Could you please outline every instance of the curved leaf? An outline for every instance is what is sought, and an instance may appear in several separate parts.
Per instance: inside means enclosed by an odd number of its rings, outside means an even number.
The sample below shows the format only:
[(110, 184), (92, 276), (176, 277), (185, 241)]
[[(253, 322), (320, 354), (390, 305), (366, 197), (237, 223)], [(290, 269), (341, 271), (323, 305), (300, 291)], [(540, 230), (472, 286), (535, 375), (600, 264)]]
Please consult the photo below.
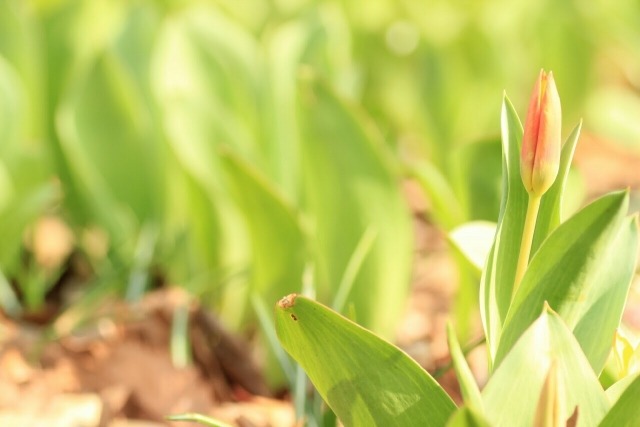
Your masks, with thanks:
[(502, 159), (501, 154), (502, 147), (499, 138), (463, 145), (455, 152), (453, 158), (455, 170), (453, 177), (456, 189), (464, 208), (466, 220), (482, 220), (495, 222), (499, 215), (501, 192), (500, 193), (502, 179), (501, 172)]
[(346, 303), (352, 304), (359, 323), (386, 337), (391, 336), (405, 301), (409, 283), (412, 255), (412, 227), (411, 218), (401, 191), (399, 174), (392, 156), (379, 133), (365, 117), (320, 80), (311, 75), (304, 75), (300, 83), (300, 110), (302, 129), (301, 148), (306, 208), (310, 218), (312, 242), (317, 261), (315, 265), (317, 292), (321, 300), (328, 300), (335, 292), (363, 235), (368, 229), (377, 236), (358, 273)]
[(454, 414), (447, 423), (447, 427), (491, 427), (491, 424), (482, 416), (477, 412), (468, 407), (460, 407)]
[(520, 177), (520, 148), (523, 131), (522, 126), (515, 110), (505, 95), (502, 106), (501, 121), (503, 156), (502, 203), (495, 238), (481, 279), (480, 290), (480, 310), (487, 341), (490, 357), (490, 361), (494, 358), (503, 324), (510, 304), (517, 263), (517, 255), (519, 251), (527, 206), (528, 196)]
[(461, 392), (465, 403), (468, 407), (481, 411), (483, 408), (482, 400), (478, 386), (474, 377), (467, 363), (456, 337), (455, 332), (451, 324), (447, 324), (447, 337), (453, 365), (460, 387)]
[(617, 401), (633, 381), (635, 381), (640, 375), (636, 374), (624, 377), (610, 386), (610, 387), (606, 389), (605, 393), (607, 397), (612, 404), (615, 404)]
[(450, 230), (464, 221), (465, 217), (464, 210), (454, 191), (444, 175), (434, 165), (427, 161), (419, 161), (409, 167), (409, 174), (418, 182), (430, 201), (432, 208), (431, 215), (436, 223), (445, 230)]
[(562, 222), (562, 199), (565, 187), (569, 174), (570, 167), (583, 123), (579, 123), (574, 129), (562, 147), (559, 170), (557, 178), (554, 183), (544, 195), (541, 201), (538, 215), (536, 221), (536, 228), (531, 253), (534, 254), (547, 236)]
[(256, 170), (231, 153), (226, 153), (221, 156), (221, 161), (228, 178), (230, 188), (245, 218), (252, 247), (252, 261), (251, 266), (252, 290), (268, 301), (272, 301), (288, 291), (292, 283), (301, 282), (305, 258), (304, 239), (297, 220), (293, 212), (283, 199)]
[(594, 370), (599, 373), (606, 360), (615, 331), (619, 324), (631, 279), (633, 274), (638, 243), (637, 231), (632, 219), (625, 219), (628, 203), (628, 193), (618, 192), (603, 197), (585, 208), (563, 224), (547, 239), (531, 261), (506, 320), (495, 361), (497, 366), (522, 333), (536, 318), (545, 301), (556, 310), (574, 332)]
[(638, 403), (638, 396), (640, 396), (640, 375), (638, 375), (626, 388), (606, 416), (599, 425), (599, 427), (632, 427), (637, 426), (640, 419), (640, 406)]
[(453, 244), (469, 262), (474, 267), (480, 272), (486, 263), (489, 254), (491, 250), (492, 240), (496, 232), (496, 224), (486, 221), (472, 221), (461, 225), (450, 231), (448, 237)]
[(608, 408), (607, 398), (574, 336), (560, 317), (546, 306), (542, 314), (525, 332), (494, 372), (482, 393), (487, 419), (496, 427), (508, 427), (531, 426), (544, 381), (551, 364), (555, 362), (560, 380), (565, 384), (563, 396), (563, 406), (570, 414), (577, 405), (579, 408), (578, 427), (595, 426), (604, 416)]
[(455, 409), (455, 404), (435, 380), (404, 352), (356, 324), (316, 302), (301, 296), (291, 295), (282, 299), (276, 306), (276, 330), (282, 345), (303, 368), (324, 399), (346, 427), (394, 426), (403, 427), (443, 426)]

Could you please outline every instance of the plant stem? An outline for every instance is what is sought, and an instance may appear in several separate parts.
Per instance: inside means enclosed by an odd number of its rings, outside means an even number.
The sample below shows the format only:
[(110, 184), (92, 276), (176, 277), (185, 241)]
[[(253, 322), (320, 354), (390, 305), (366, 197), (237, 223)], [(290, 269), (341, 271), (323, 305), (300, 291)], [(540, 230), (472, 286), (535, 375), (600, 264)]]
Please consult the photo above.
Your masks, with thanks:
[(526, 271), (529, 261), (534, 234), (536, 222), (540, 204), (541, 196), (529, 194), (528, 204), (521, 243), (514, 284), (512, 292), (512, 299), (515, 294)]

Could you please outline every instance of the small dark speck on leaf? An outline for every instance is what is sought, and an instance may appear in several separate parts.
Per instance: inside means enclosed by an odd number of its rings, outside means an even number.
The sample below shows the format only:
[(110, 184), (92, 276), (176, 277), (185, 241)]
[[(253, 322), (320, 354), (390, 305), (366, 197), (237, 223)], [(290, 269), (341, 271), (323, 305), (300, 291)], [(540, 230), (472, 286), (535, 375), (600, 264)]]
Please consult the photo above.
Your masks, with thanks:
[(295, 314), (291, 313), (291, 315), (290, 315), (293, 320), (296, 321), (298, 320), (297, 316)]

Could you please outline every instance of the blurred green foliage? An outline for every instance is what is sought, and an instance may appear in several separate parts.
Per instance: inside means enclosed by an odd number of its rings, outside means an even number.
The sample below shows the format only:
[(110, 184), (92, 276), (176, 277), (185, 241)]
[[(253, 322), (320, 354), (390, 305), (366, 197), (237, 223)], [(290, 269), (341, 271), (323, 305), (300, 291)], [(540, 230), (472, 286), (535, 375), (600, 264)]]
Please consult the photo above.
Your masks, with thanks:
[[(432, 219), (446, 231), (469, 219), (496, 220), (499, 203), (500, 146), (497, 137), (502, 90), (508, 90), (517, 106), (523, 106), (540, 67), (554, 70), (569, 126), (588, 110), (587, 129), (636, 147), (640, 136), (636, 112), (640, 110), (640, 7), (633, 1), (501, 2), (436, 1), (188, 0), (3, 0), (0, 4), (0, 302), (7, 311), (20, 309), (9, 283), (17, 283), (29, 308), (36, 308), (58, 276), (37, 273), (44, 268), (31, 261), (23, 238), (36, 219), (46, 214), (61, 216), (74, 232), (77, 251), (87, 254), (95, 273), (93, 287), (137, 299), (148, 286), (158, 269), (168, 282), (182, 286), (220, 312), (231, 327), (244, 328), (255, 316), (248, 301), (256, 294), (270, 305), (278, 297), (300, 289), (305, 271), (320, 301), (331, 302), (341, 283), (350, 290), (345, 307), (362, 324), (389, 338), (404, 304), (410, 278), (413, 246), (412, 220), (400, 184), (406, 174), (418, 178), (432, 202)], [(370, 234), (373, 240), (356, 272), (346, 272), (363, 237)], [(95, 257), (84, 236), (101, 229), (108, 251)], [(461, 265), (461, 279), (477, 283), (477, 277)]]

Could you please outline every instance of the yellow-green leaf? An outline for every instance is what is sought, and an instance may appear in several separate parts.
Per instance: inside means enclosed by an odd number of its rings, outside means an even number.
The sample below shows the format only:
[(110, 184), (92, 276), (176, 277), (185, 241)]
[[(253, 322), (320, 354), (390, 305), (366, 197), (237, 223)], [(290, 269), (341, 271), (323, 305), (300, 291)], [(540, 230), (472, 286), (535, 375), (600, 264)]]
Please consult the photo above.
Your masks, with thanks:
[(455, 409), (455, 404), (435, 380), (404, 352), (356, 324), (316, 302), (301, 296), (291, 295), (282, 299), (276, 306), (276, 330), (281, 343), (287, 352), (302, 366), (321, 395), (346, 427), (396, 426), (401, 427), (431, 427), (444, 426)]

